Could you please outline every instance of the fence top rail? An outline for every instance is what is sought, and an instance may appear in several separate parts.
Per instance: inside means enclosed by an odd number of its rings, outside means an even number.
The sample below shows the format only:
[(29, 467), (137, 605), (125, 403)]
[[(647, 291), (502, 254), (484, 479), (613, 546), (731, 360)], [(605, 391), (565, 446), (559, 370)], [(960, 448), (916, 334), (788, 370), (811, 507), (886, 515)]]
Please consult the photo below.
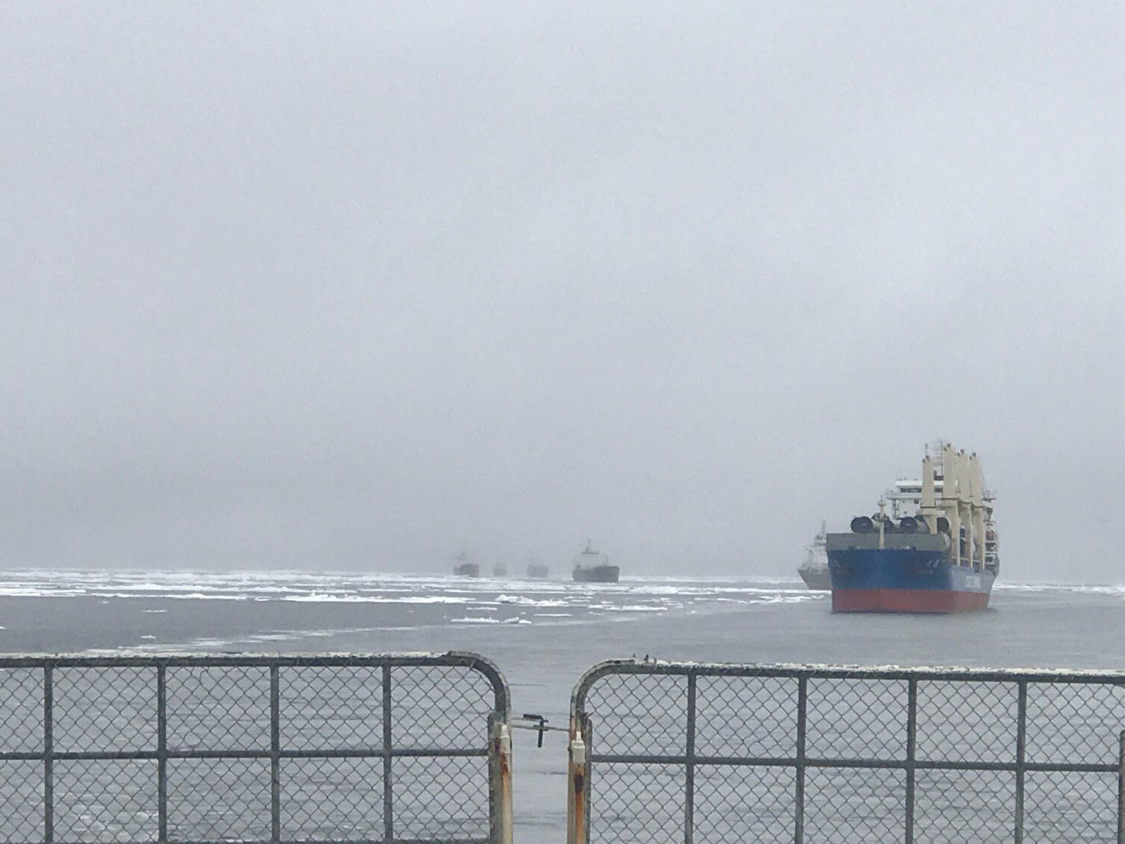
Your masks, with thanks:
[(613, 675), (685, 676), (704, 677), (775, 677), (782, 678), (953, 681), (972, 681), (985, 682), (1125, 685), (1125, 671), (1101, 671), (1077, 669), (1003, 669), (956, 667), (917, 667), (796, 664), (716, 663), (629, 658), (608, 660), (595, 664), (582, 675), (573, 690), (571, 701), (571, 715), (585, 714), (586, 696), (593, 685), (603, 678)]
[(0, 669), (27, 668), (86, 668), (187, 667), (210, 668), (237, 667), (452, 667), (469, 669), (483, 675), (490, 683), (494, 691), (497, 713), (510, 711), (510, 694), (506, 680), (497, 665), (487, 658), (473, 652), (449, 651), (444, 653), (414, 652), (375, 654), (349, 653), (321, 654), (211, 654), (127, 652), (110, 655), (56, 654), (0, 654)]

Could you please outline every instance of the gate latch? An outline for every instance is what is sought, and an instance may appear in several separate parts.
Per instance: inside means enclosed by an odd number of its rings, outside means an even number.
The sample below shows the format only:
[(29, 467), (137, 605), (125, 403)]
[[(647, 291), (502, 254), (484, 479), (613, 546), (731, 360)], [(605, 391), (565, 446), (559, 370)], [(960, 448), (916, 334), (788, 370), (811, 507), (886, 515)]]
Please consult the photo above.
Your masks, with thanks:
[(548, 719), (541, 715), (533, 713), (524, 713), (523, 715), (512, 719), (512, 728), (529, 730), (537, 732), (537, 747), (542, 749), (544, 733), (548, 731), (552, 731), (567, 732), (561, 728), (548, 726)]

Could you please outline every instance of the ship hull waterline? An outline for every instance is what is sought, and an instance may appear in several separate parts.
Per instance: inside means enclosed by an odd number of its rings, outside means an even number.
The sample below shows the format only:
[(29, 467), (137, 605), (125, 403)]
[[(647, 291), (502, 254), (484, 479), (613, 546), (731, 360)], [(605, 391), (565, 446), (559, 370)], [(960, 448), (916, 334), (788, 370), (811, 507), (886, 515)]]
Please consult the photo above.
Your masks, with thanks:
[(619, 566), (601, 565), (602, 566), (584, 567), (577, 567), (573, 572), (573, 580), (577, 582), (596, 583), (617, 583), (619, 580)]
[(951, 564), (944, 553), (906, 549), (848, 549), (829, 552), (829, 568), (832, 580), (832, 612), (913, 613), (949, 613), (987, 609), (995, 574)]
[(799, 575), (809, 590), (818, 591), (830, 591), (831, 587), (831, 579), (827, 567), (811, 570), (802, 568), (797, 571)]

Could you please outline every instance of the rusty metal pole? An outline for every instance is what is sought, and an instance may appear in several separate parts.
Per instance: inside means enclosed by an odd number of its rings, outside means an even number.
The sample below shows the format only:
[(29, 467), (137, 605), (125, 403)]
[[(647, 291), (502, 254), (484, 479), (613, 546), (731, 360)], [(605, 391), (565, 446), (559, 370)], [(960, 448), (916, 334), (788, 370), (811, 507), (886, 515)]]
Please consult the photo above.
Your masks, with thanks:
[(512, 800), (512, 739), (509, 722), (497, 719), (490, 726), (490, 754), (492, 758), (494, 798), (492, 808), (494, 815), (492, 824), (494, 837), (492, 844), (512, 844), (513, 811)]
[(568, 756), (567, 833), (567, 844), (585, 844), (587, 833), (586, 826), (587, 820), (586, 801), (587, 787), (587, 750), (582, 722), (579, 716), (572, 716), (571, 721), (568, 748)]

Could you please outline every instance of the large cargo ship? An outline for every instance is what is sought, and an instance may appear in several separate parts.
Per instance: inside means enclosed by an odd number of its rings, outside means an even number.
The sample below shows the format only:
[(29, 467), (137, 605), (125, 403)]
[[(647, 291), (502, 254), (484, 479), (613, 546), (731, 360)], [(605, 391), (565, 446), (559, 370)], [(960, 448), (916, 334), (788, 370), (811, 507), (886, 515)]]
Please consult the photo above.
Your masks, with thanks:
[(926, 451), (920, 479), (901, 479), (880, 500), (877, 514), (852, 518), (850, 533), (828, 533), (826, 546), (831, 582), (833, 612), (938, 613), (985, 609), (999, 568), (998, 537), (993, 520), (993, 496), (985, 486), (979, 458), (940, 441)]
[(812, 544), (807, 547), (806, 559), (798, 569), (798, 573), (809, 589), (817, 591), (828, 591), (831, 587), (831, 582), (826, 551), (826, 525), (822, 522), (820, 532), (816, 535)]
[(614, 583), (618, 582), (620, 571), (618, 566), (609, 564), (607, 556), (593, 549), (592, 543), (588, 541), (586, 548), (575, 558), (572, 576), (575, 581), (582, 582)]

